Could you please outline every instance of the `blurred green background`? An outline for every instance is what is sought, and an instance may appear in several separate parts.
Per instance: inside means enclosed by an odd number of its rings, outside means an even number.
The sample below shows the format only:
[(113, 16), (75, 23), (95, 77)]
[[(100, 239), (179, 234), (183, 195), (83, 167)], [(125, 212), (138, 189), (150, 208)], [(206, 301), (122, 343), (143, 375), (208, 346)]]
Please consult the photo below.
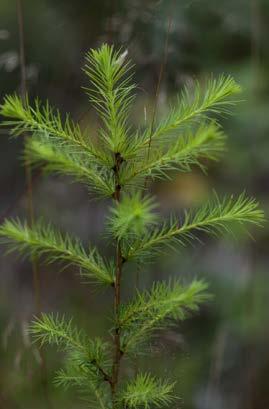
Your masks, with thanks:
[[(22, 0), (25, 42), (27, 88), (31, 97), (39, 96), (64, 112), (69, 111), (82, 126), (96, 127), (97, 121), (81, 88), (88, 83), (81, 69), (86, 50), (107, 41), (126, 48), (136, 67), (136, 81), (139, 85), (137, 101), (131, 118), (134, 124), (143, 123), (145, 114), (150, 118), (153, 110), (155, 92), (161, 65), (166, 60), (157, 109), (162, 112), (185, 84), (192, 84), (195, 78), (202, 81), (211, 74), (232, 74), (243, 87), (242, 101), (231, 117), (221, 119), (229, 136), (228, 150), (219, 163), (210, 165), (207, 177), (196, 170), (191, 174), (179, 174), (173, 182), (156, 184), (150, 188), (160, 201), (162, 212), (176, 211), (205, 199), (214, 189), (221, 194), (235, 194), (244, 190), (258, 199), (267, 214), (269, 191), (269, 4), (268, 0), (128, 0)], [(205, 277), (215, 298), (194, 317), (164, 333), (152, 344), (153, 358), (144, 358), (126, 368), (128, 372), (137, 364), (177, 380), (177, 391), (180, 397), (174, 408), (197, 409), (269, 409), (269, 321), (268, 314), (269, 298), (268, 259), (269, 230), (267, 224), (264, 229), (252, 232), (254, 239), (238, 232), (234, 238), (205, 239), (203, 243), (164, 257), (139, 275), (139, 286), (144, 287), (171, 274), (189, 280), (194, 277)], [(30, 262), (5, 255), (2, 247), (0, 266), (0, 409), (83, 408), (75, 393), (56, 389), (53, 384), (53, 374), (61, 365), (62, 356), (51, 350), (44, 351), (46, 367), (42, 365), (39, 353), (29, 340), (26, 328), (36, 311)], [(106, 203), (91, 201), (84, 187), (59, 177), (42, 177), (36, 170), (33, 175), (34, 205), (36, 214), (75, 234), (100, 246), (103, 252), (111, 252), (109, 246), (103, 244), (102, 233)], [(81, 285), (75, 272), (71, 268), (59, 274), (56, 266), (40, 266), (42, 310), (70, 314), (92, 335), (102, 335), (108, 330), (112, 298), (109, 294), (92, 292), (90, 287)], [(11, 140), (2, 128), (0, 132), (0, 218), (25, 215), (27, 206), (26, 187), (22, 158), (23, 140)], [(17, 2), (13, 0), (0, 0), (0, 96), (20, 90), (20, 70)], [(124, 279), (126, 298), (134, 288), (135, 270)], [(168, 36), (167, 53), (163, 50)]]

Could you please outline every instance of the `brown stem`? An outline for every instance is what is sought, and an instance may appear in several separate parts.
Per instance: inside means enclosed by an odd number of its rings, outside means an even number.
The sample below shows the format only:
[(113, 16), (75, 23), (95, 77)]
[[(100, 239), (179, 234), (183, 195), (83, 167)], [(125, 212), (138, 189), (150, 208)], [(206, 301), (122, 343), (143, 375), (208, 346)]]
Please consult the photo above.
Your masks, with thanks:
[(162, 81), (164, 74), (165, 69), (167, 62), (168, 56), (168, 52), (169, 38), (173, 23), (173, 18), (175, 6), (175, 0), (171, 0), (171, 11), (168, 19), (167, 28), (164, 47), (163, 57), (159, 72), (157, 84), (155, 92), (155, 96), (154, 103), (152, 119), (150, 129), (150, 134), (148, 148), (148, 157), (149, 155), (151, 146), (152, 138), (153, 131), (156, 117), (159, 99), (160, 90)]
[(110, 375), (106, 373), (103, 369), (96, 361), (97, 360), (92, 360), (91, 363), (92, 365), (96, 367), (96, 368), (100, 373), (103, 377), (104, 381), (108, 382), (111, 386), (112, 384), (112, 379)]
[[(173, 23), (173, 16), (175, 5), (175, 0), (171, 0), (171, 11), (168, 20), (167, 24), (167, 28), (164, 47), (163, 57), (160, 68), (155, 93), (153, 112), (152, 118), (150, 126), (150, 134), (149, 139), (147, 156), (147, 160), (149, 160), (150, 153), (155, 122), (157, 111), (159, 100), (159, 96), (162, 82), (168, 58), (168, 54), (169, 38)], [(147, 186), (148, 182), (148, 178), (146, 175), (144, 183), (144, 191), (146, 191)]]
[[(27, 91), (26, 78), (25, 47), (24, 46), (24, 30), (23, 17), (22, 4), (21, 0), (17, 0), (17, 13), (19, 32), (19, 49), (20, 59), (21, 81), (21, 96), (24, 104), (25, 104)], [(30, 164), (27, 158), (25, 161), (25, 173), (27, 189), (27, 200), (28, 216), (29, 224), (33, 226), (34, 220), (33, 193), (32, 174)], [(39, 315), (41, 310), (40, 291), (40, 284), (39, 269), (37, 261), (33, 256), (32, 261), (33, 277), (35, 296), (36, 313)], [(27, 135), (23, 136), (26, 143), (27, 136)]]
[[(21, 82), (20, 86), (21, 90), (21, 95), (24, 105), (26, 101), (27, 92), (26, 73), (25, 51), (24, 32), (24, 25), (22, 5), (22, 0), (17, 0), (17, 15), (19, 34), (19, 46), (20, 66)], [(33, 181), (31, 167), (29, 162), (26, 157), (25, 164), (25, 172), (27, 191), (27, 205), (29, 225), (33, 225), (34, 221), (33, 191)], [(36, 257), (32, 256), (32, 262), (33, 282), (35, 298), (35, 303), (36, 315), (41, 315), (40, 279), (40, 274), (38, 261)], [(48, 396), (47, 385), (46, 362), (42, 350), (39, 350), (41, 361), (41, 369), (42, 381), (44, 389), (44, 395), (45, 395), (48, 407), (52, 407)], [(24, 135), (24, 140), (26, 143), (27, 136), (28, 135)]]
[[(173, 16), (175, 5), (175, 0), (171, 0), (171, 9), (168, 20), (164, 48), (163, 57), (159, 72), (156, 89), (155, 92), (155, 96), (153, 108), (153, 113), (151, 122), (150, 127), (150, 134), (148, 146), (147, 159), (149, 161), (152, 139), (157, 111), (159, 99), (160, 90), (167, 63), (168, 55), (169, 38), (173, 23)], [(139, 288), (139, 278), (140, 274), (139, 270), (137, 270), (135, 282), (135, 289), (138, 290)], [(139, 361), (137, 358), (134, 365), (135, 373), (138, 374), (138, 367)], [(145, 193), (147, 188), (148, 182), (148, 178), (146, 175), (144, 182), (144, 191)]]
[[(112, 371), (112, 377), (111, 388), (113, 403), (113, 407), (115, 407), (115, 395), (117, 387), (119, 375), (120, 366), (120, 362), (122, 354), (120, 342), (120, 333), (119, 312), (121, 300), (121, 281), (123, 261), (121, 246), (120, 240), (117, 240), (116, 253), (116, 273), (114, 289), (114, 312), (115, 320), (114, 343), (114, 355)], [(114, 169), (115, 177), (115, 189), (114, 198), (116, 202), (120, 202), (121, 189), (119, 177), (119, 172), (121, 164), (123, 160), (120, 154), (116, 152), (115, 157), (115, 165)]]

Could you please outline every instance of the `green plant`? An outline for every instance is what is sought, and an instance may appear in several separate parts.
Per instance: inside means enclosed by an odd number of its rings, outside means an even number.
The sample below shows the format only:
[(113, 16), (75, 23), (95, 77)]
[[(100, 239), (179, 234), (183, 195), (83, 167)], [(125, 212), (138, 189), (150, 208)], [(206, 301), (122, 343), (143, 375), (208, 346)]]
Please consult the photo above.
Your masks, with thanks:
[(195, 280), (188, 285), (183, 285), (179, 281), (155, 282), (150, 290), (136, 292), (133, 300), (125, 304), (121, 303), (121, 289), (122, 277), (131, 261), (141, 265), (168, 247), (184, 245), (195, 238), (197, 233), (218, 233), (230, 227), (234, 222), (260, 225), (263, 220), (263, 214), (254, 199), (249, 199), (243, 194), (236, 199), (232, 197), (221, 200), (215, 194), (212, 200), (195, 211), (186, 211), (183, 221), (174, 216), (162, 224), (156, 209), (156, 200), (144, 192), (150, 180), (171, 176), (175, 172), (189, 172), (194, 165), (203, 169), (208, 159), (215, 160), (224, 147), (225, 137), (219, 123), (211, 118), (212, 114), (227, 113), (236, 102), (230, 97), (239, 92), (240, 88), (231, 77), (222, 76), (216, 80), (210, 79), (203, 92), (197, 83), (194, 93), (185, 88), (178, 103), (157, 126), (135, 131), (128, 123), (128, 115), (134, 99), (134, 86), (132, 80), (132, 67), (124, 53), (104, 44), (100, 49), (90, 51), (86, 56), (85, 74), (91, 79), (91, 86), (87, 91), (91, 102), (95, 107), (102, 122), (96, 142), (67, 116), (65, 120), (46, 103), (43, 107), (37, 99), (32, 107), (27, 99), (25, 103), (18, 96), (7, 96), (1, 108), (1, 114), (8, 119), (4, 122), (15, 136), (28, 132), (25, 156), (33, 165), (42, 165), (45, 171), (69, 175), (86, 184), (91, 192), (100, 197), (113, 198), (113, 204), (108, 213), (106, 231), (115, 248), (115, 260), (106, 261), (95, 248), (85, 249), (79, 239), (74, 238), (40, 222), (30, 226), (15, 220), (6, 220), (0, 229), (0, 234), (11, 249), (31, 256), (42, 257), (48, 263), (59, 261), (65, 264), (78, 266), (81, 276), (114, 291), (113, 354), (108, 342), (98, 339), (90, 339), (70, 321), (53, 314), (43, 314), (35, 320), (31, 327), (32, 335), (42, 344), (54, 344), (66, 353), (65, 368), (57, 373), (56, 384), (65, 387), (76, 385), (82, 393), (91, 398), (93, 407), (106, 408), (132, 408), (156, 406), (160, 407), (171, 403), (174, 398), (174, 381), (160, 380), (148, 373), (139, 373), (125, 382), (120, 377), (121, 361), (126, 357), (140, 353), (156, 331), (166, 328), (175, 320), (183, 320), (208, 298), (207, 286), (203, 281)]

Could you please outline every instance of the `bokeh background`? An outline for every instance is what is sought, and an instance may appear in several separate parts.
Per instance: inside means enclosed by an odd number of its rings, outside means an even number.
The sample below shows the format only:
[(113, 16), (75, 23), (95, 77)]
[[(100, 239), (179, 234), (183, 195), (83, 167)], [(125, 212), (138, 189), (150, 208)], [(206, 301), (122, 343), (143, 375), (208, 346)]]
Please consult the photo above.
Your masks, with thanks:
[[(158, 112), (162, 112), (185, 84), (191, 84), (195, 78), (202, 81), (211, 74), (232, 74), (243, 86), (242, 100), (231, 117), (221, 119), (229, 135), (228, 150), (219, 163), (210, 165), (207, 177), (196, 170), (191, 174), (179, 174), (172, 182), (154, 184), (151, 189), (161, 202), (161, 211), (178, 210), (204, 200), (214, 189), (221, 194), (235, 194), (244, 190), (258, 199), (267, 214), (269, 193), (269, 0), (115, 0), (21, 0), (23, 14), (19, 15), (16, 0), (0, 0), (0, 89), (1, 101), (6, 93), (19, 92), (21, 83), (19, 48), (20, 41), (18, 17), (23, 19), (24, 27), (27, 88), (31, 97), (39, 96), (64, 112), (69, 111), (80, 124), (95, 129), (97, 122), (81, 87), (88, 84), (81, 68), (86, 50), (107, 41), (126, 48), (136, 65), (136, 81), (139, 86), (131, 122), (138, 124), (151, 116), (160, 68), (165, 64), (158, 102)], [(146, 287), (155, 279), (165, 279), (170, 273), (187, 281), (194, 277), (204, 277), (209, 283), (214, 299), (195, 316), (162, 335), (153, 347), (153, 358), (140, 358), (135, 364), (177, 380), (177, 391), (181, 398), (173, 407), (189, 409), (269, 409), (269, 296), (268, 259), (269, 230), (266, 224), (263, 230), (251, 231), (255, 239), (243, 234), (217, 239), (205, 239), (204, 243), (161, 258), (146, 271), (139, 272), (139, 286)], [(5, 255), (2, 247), (0, 266), (0, 409), (83, 408), (75, 393), (56, 389), (53, 383), (53, 374), (60, 366), (63, 357), (52, 350), (45, 350), (43, 358), (31, 343), (26, 329), (36, 310), (31, 265), (28, 261)], [(104, 244), (102, 233), (106, 203), (91, 201), (84, 187), (61, 177), (44, 177), (36, 170), (32, 176), (35, 214), (99, 246), (104, 253), (112, 252), (108, 244)], [(71, 316), (92, 335), (102, 335), (108, 330), (112, 298), (109, 293), (92, 292), (90, 287), (81, 285), (75, 271), (69, 269), (59, 274), (57, 266), (40, 266), (42, 310), (62, 313)], [(23, 141), (10, 139), (6, 131), (0, 128), (0, 218), (25, 216), (27, 207), (25, 174), (22, 161)], [(129, 295), (134, 287), (135, 271), (125, 278), (125, 295)], [(127, 371), (133, 371), (131, 364)]]

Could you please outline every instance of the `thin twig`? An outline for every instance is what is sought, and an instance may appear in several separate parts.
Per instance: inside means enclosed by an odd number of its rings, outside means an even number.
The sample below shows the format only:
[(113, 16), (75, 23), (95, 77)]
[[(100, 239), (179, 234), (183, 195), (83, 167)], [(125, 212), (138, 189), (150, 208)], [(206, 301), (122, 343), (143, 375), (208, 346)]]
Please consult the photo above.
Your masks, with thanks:
[[(121, 301), (121, 280), (123, 263), (123, 259), (121, 249), (121, 244), (120, 240), (117, 240), (116, 247), (116, 273), (114, 289), (114, 312), (115, 320), (114, 343), (114, 354), (112, 372), (112, 379), (111, 388), (113, 404), (113, 408), (116, 408), (115, 397), (119, 375), (120, 366), (120, 362), (122, 355), (121, 346), (119, 313)], [(116, 202), (120, 202), (121, 189), (119, 177), (119, 173), (122, 162), (122, 158), (120, 154), (116, 152), (115, 157), (115, 165), (114, 169), (115, 177), (115, 191), (114, 198)]]
[[(21, 92), (21, 97), (24, 103), (26, 102), (27, 91), (26, 72), (25, 52), (24, 29), (24, 25), (22, 5), (22, 0), (17, 0), (17, 14), (19, 33), (19, 44), (20, 66), (20, 70), (21, 80), (20, 84)], [(34, 223), (33, 189), (33, 181), (31, 167), (28, 159), (26, 157), (25, 164), (25, 171), (27, 195), (27, 206), (28, 218), (30, 226)], [(35, 304), (36, 314), (40, 316), (41, 310), (40, 281), (40, 277), (39, 264), (37, 258), (33, 255), (31, 259), (32, 264), (33, 280), (35, 299)], [(45, 358), (41, 349), (39, 352), (41, 360), (41, 369), (44, 392), (47, 402), (48, 406), (51, 407), (48, 397), (47, 384), (47, 378), (46, 363)], [(24, 135), (24, 143), (27, 139), (27, 135)]]
[[(24, 197), (27, 193), (28, 189), (27, 186), (27, 182), (23, 187), (21, 191), (17, 193), (15, 198), (13, 202), (4, 210), (0, 216), (0, 223), (1, 225), (4, 221), (12, 212), (17, 205)], [(33, 176), (32, 177), (32, 185), (34, 185), (38, 180), (41, 174), (41, 170), (40, 170)]]
[(149, 157), (152, 140), (152, 136), (155, 123), (158, 105), (161, 85), (163, 78), (165, 70), (167, 64), (168, 54), (169, 38), (171, 31), (173, 23), (174, 8), (175, 4), (175, 0), (171, 0), (171, 9), (167, 24), (167, 28), (165, 41), (163, 57), (162, 62), (160, 68), (157, 84), (155, 93), (155, 97), (153, 109), (153, 114), (150, 129), (150, 134), (148, 148), (148, 157)]
[(112, 379), (110, 375), (104, 371), (104, 369), (99, 365), (95, 359), (91, 361), (92, 365), (96, 367), (96, 368), (102, 376), (104, 380), (105, 381), (109, 383), (111, 386), (112, 384)]
[[(175, 0), (171, 0), (171, 11), (168, 18), (166, 35), (162, 62), (160, 68), (155, 94), (152, 119), (150, 127), (150, 132), (148, 147), (147, 158), (149, 161), (150, 152), (152, 141), (152, 137), (154, 130), (155, 122), (157, 111), (159, 99), (160, 90), (165, 70), (167, 63), (168, 56), (169, 36), (172, 28), (173, 22), (173, 15), (175, 3)], [(146, 191), (148, 181), (148, 177), (146, 175), (144, 183), (144, 191)]]
[[(167, 63), (168, 55), (169, 38), (173, 23), (173, 11), (175, 3), (175, 0), (171, 0), (171, 9), (168, 20), (167, 25), (166, 35), (164, 47), (163, 57), (159, 72), (155, 95), (153, 110), (153, 114), (150, 129), (150, 135), (148, 147), (147, 159), (149, 160), (152, 138), (155, 122), (156, 117), (160, 91), (162, 81)], [(140, 271), (138, 268), (136, 272), (135, 283), (135, 289), (138, 290), (139, 288), (140, 275)], [(136, 375), (138, 372), (138, 358), (135, 362), (134, 368)], [(146, 191), (148, 180), (145, 176), (144, 187), (144, 191)]]
[[(20, 87), (21, 89), (21, 98), (25, 104), (27, 94), (26, 75), (25, 51), (24, 42), (24, 29), (23, 18), (22, 5), (21, 0), (17, 0), (17, 11), (19, 31), (19, 49), (20, 59), (21, 81)], [(34, 222), (33, 192), (32, 175), (31, 167), (28, 159), (26, 157), (25, 164), (25, 171), (27, 191), (27, 207), (29, 223), (31, 226)], [(40, 286), (40, 278), (38, 262), (35, 258), (32, 258), (33, 280), (34, 284), (35, 300), (36, 311), (39, 315), (41, 311)], [(27, 135), (24, 135), (24, 143), (27, 139)]]

